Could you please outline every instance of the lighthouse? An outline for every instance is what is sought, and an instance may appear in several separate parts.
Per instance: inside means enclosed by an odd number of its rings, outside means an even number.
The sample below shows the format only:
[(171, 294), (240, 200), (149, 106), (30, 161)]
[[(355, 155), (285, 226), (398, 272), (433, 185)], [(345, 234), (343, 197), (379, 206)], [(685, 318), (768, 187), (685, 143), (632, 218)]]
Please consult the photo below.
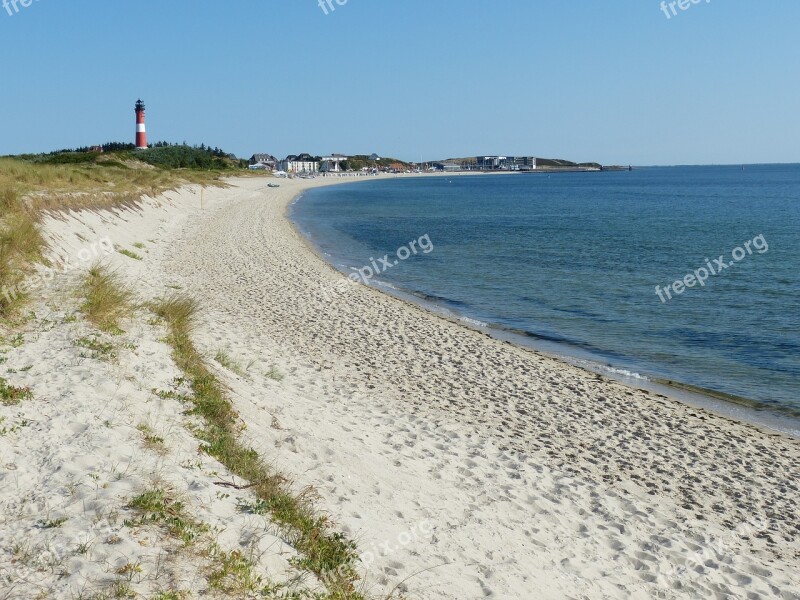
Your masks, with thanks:
[(147, 145), (145, 121), (145, 104), (139, 99), (136, 103), (135, 107), (136, 117), (136, 138), (135, 145), (137, 150), (143, 149), (147, 149)]

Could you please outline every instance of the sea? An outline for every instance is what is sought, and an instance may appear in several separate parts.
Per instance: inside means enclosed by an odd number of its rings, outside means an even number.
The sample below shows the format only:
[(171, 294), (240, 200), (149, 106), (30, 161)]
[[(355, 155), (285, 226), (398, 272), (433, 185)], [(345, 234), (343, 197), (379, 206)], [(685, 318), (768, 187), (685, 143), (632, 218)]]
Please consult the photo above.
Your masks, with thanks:
[(357, 279), (500, 338), (528, 346), (647, 389), (668, 387), (672, 396), (793, 434), (800, 432), (800, 165), (642, 167), (627, 171), (416, 177), (386, 177), (307, 191), (290, 207), (290, 219), (332, 265)]

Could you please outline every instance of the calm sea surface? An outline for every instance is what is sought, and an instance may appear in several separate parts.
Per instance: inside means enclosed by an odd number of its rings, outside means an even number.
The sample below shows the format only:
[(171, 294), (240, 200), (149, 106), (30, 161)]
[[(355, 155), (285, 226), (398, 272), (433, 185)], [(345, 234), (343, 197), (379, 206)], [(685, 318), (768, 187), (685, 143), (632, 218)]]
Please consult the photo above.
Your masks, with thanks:
[[(387, 254), (394, 264), (397, 249), (428, 234), (434, 251), (411, 256), (377, 276), (371, 284), (402, 290), (463, 320), (520, 335), (518, 339), (549, 344), (550, 349), (636, 377), (671, 380), (756, 401), (767, 411), (800, 414), (800, 165), (762, 165), (758, 166), (644, 168), (628, 172), (383, 179), (309, 191), (292, 208), (291, 217), (334, 266), (349, 272)], [(687, 287), (680, 295), (670, 285), (692, 273), (703, 278), (703, 267), (709, 274), (704, 286)], [(660, 300), (655, 287), (670, 288), (671, 299)], [(711, 276), (708, 263), (717, 272), (719, 256), (728, 267)]]

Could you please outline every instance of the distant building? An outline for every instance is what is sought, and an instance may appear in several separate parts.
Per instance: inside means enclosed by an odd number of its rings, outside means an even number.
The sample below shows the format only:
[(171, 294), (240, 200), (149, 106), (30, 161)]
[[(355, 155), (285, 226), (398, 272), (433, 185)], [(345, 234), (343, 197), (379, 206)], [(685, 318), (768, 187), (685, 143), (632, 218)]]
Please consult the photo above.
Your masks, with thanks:
[(484, 171), (508, 170), (515, 171), (528, 171), (536, 169), (536, 157), (492, 156), (478, 156), (476, 159), (476, 169)]
[(477, 156), (477, 169), (487, 171), (498, 170), (508, 170), (513, 162), (515, 157), (499, 156)]
[(515, 170), (523, 171), (527, 171), (536, 170), (537, 166), (537, 159), (534, 157), (515, 157), (514, 162)]
[(447, 172), (455, 172), (464, 170), (462, 164), (456, 161), (445, 161), (433, 163), (433, 167), (437, 170)]
[(335, 172), (337, 173), (341, 171), (341, 163), (347, 161), (349, 157), (342, 154), (331, 154), (333, 155), (321, 158), (321, 163), (319, 169), (322, 172)]
[(372, 161), (380, 161), (381, 159), (382, 158), (378, 155), (374, 153), (369, 156), (369, 160)]
[(289, 155), (279, 163), (280, 170), (290, 173), (297, 174), (310, 174), (319, 172), (321, 159), (306, 153), (298, 155)]
[(278, 166), (279, 161), (273, 156), (269, 154), (255, 154), (250, 158), (249, 163), (251, 168), (270, 170), (274, 171)]

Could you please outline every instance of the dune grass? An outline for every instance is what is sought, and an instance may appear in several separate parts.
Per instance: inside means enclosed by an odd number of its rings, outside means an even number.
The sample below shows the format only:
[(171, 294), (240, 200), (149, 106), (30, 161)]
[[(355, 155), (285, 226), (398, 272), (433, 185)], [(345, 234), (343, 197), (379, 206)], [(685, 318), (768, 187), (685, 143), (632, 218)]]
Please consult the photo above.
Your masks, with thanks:
[(162, 456), (167, 454), (168, 450), (166, 445), (165, 440), (162, 436), (158, 436), (148, 424), (144, 423), (140, 423), (137, 427), (137, 430), (142, 434), (145, 447), (155, 453)]
[(35, 212), (29, 209), (12, 187), (0, 187), (0, 316), (9, 317), (24, 303), (28, 296), (23, 283), (31, 263), (42, 261), (46, 243), (38, 227), (38, 218)]
[(16, 158), (0, 158), (0, 189), (9, 188), (19, 190), (26, 194), (29, 207), (35, 212), (109, 208), (137, 205), (143, 195), (156, 196), (168, 190), (176, 189), (187, 184), (198, 184), (208, 186), (225, 186), (220, 177), (232, 174), (218, 171), (183, 169), (159, 169), (136, 160), (120, 160), (113, 154), (94, 156), (91, 162), (72, 164), (49, 164)]
[(7, 406), (14, 406), (19, 404), (23, 401), (32, 399), (33, 395), (30, 389), (26, 387), (16, 387), (8, 385), (8, 383), (4, 378), (0, 377), (0, 404)]
[[(187, 184), (222, 187), (227, 186), (221, 179), (232, 174), (245, 175), (248, 171), (158, 168), (138, 160), (130, 153), (74, 153), (62, 165), (45, 157), (0, 157), (0, 317), (8, 318), (30, 299), (24, 288), (24, 277), (31, 264), (43, 260), (45, 241), (39, 229), (42, 214), (88, 209), (136, 208), (143, 196), (155, 197), (169, 190), (175, 190)], [(128, 256), (137, 259), (142, 258), (132, 252)]]
[(275, 365), (272, 365), (269, 370), (264, 375), (269, 379), (279, 382), (283, 380), (285, 376), (281, 373)]
[[(225, 552), (214, 539), (214, 529), (190, 516), (186, 503), (175, 498), (169, 490), (157, 486), (147, 490), (130, 500), (126, 507), (140, 514), (138, 519), (125, 521), (126, 526), (134, 527), (148, 525), (158, 525), (170, 536), (196, 555), (204, 558), (207, 564), (203, 571), (210, 590), (232, 598), (269, 598), (285, 600), (312, 600), (312, 596), (291, 594), (269, 581), (265, 581), (257, 572), (252, 558), (237, 550)], [(181, 598), (179, 591), (172, 591), (176, 598)]]
[(122, 248), (120, 248), (116, 251), (123, 255), (134, 260), (140, 261), (143, 260), (143, 257), (130, 250)]
[(328, 594), (324, 597), (331, 600), (363, 600), (364, 596), (356, 590), (355, 584), (359, 579), (355, 566), (358, 558), (355, 544), (340, 533), (333, 532), (329, 519), (317, 511), (309, 493), (294, 494), (287, 479), (267, 466), (256, 451), (243, 445), (239, 438), (239, 417), (228, 398), (225, 389), (213, 374), (191, 341), (191, 337), (197, 313), (197, 304), (193, 299), (178, 294), (156, 301), (152, 307), (153, 311), (166, 322), (169, 332), (168, 339), (173, 349), (173, 357), (192, 387), (192, 413), (204, 418), (205, 426), (198, 436), (205, 442), (204, 451), (218, 460), (234, 474), (250, 483), (265, 512), (269, 513), (273, 521), (283, 527), (285, 539), (301, 554), (295, 565), (317, 575), (327, 588)]
[(81, 358), (87, 358), (97, 360), (114, 361), (117, 357), (117, 351), (113, 343), (101, 341), (99, 334), (94, 334), (76, 339), (73, 343), (74, 346), (82, 349), (80, 354)]
[[(157, 196), (168, 190), (174, 190), (188, 184), (222, 187), (227, 186), (220, 178), (234, 174), (243, 175), (249, 172), (190, 169), (168, 169), (158, 168), (131, 157), (130, 153), (76, 153), (64, 164), (43, 161), (41, 157), (0, 157), (0, 318), (7, 319), (18, 312), (31, 298), (31, 290), (25, 290), (25, 278), (34, 262), (43, 262), (46, 244), (39, 227), (42, 215), (77, 210), (131, 208), (137, 207), (143, 196)], [(125, 255), (137, 260), (141, 259), (140, 255), (126, 250)]]
[(215, 354), (214, 360), (223, 367), (228, 370), (241, 377), (247, 377), (247, 370), (238, 365), (224, 350), (220, 350)]
[(189, 516), (183, 503), (171, 497), (168, 492), (160, 488), (154, 488), (146, 491), (132, 499), (128, 504), (128, 508), (134, 509), (141, 513), (142, 517), (138, 524), (142, 525), (150, 522), (165, 526), (170, 534), (188, 546), (203, 533), (208, 532), (208, 527), (196, 521)]
[(122, 319), (130, 316), (134, 308), (134, 301), (135, 295), (132, 289), (121, 279), (117, 273), (110, 271), (105, 265), (97, 264), (90, 268), (88, 273), (84, 279), (81, 292), (85, 299), (81, 307), (87, 319), (102, 331), (110, 333), (121, 333), (120, 323)]

